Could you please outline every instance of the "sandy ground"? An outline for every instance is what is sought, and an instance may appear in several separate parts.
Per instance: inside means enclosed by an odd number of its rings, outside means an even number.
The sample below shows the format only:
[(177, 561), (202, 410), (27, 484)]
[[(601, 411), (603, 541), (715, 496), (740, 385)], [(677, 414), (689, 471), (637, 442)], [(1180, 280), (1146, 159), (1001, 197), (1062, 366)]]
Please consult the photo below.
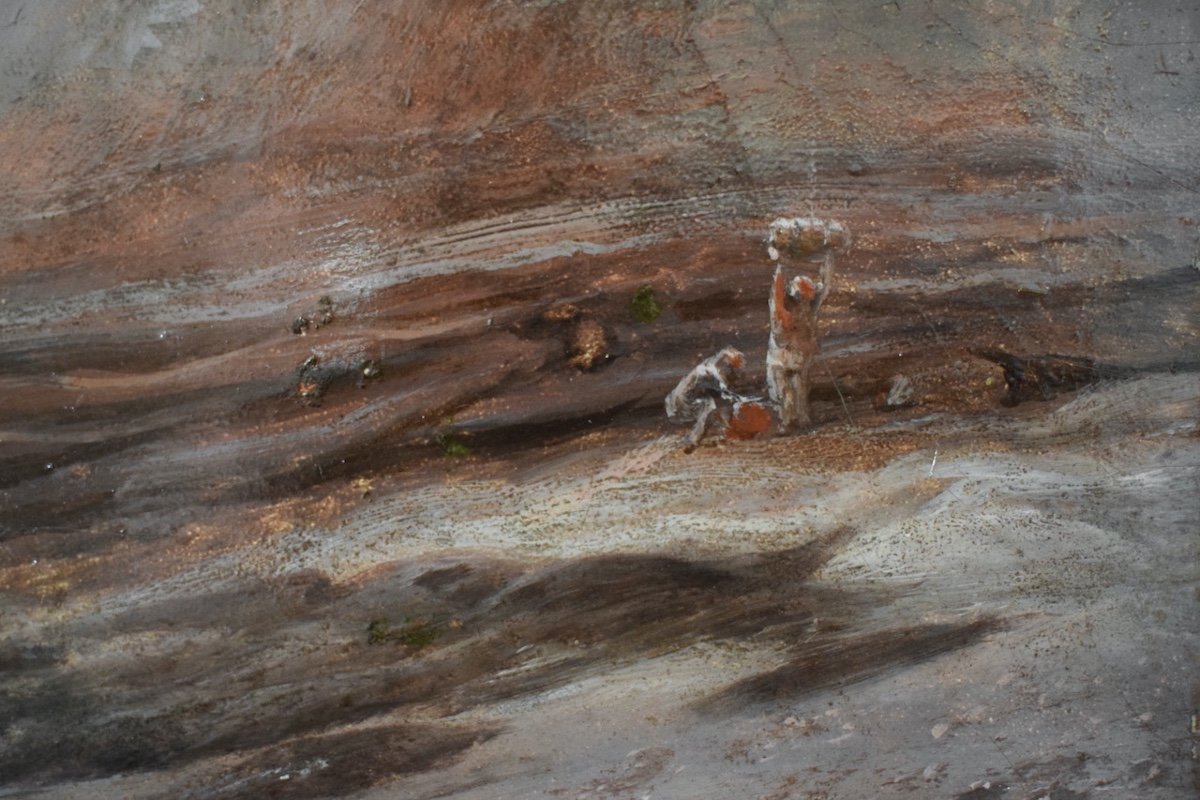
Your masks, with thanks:
[[(31, 676), (6, 681), (6, 691), (20, 697), (39, 674), (33, 649), (56, 648), (54, 684), (74, 692), (84, 685), (141, 718), (236, 731), (258, 715), (298, 720), (312, 711), (309, 695), (371, 687), (383, 705), (263, 740), (230, 741), (227, 756), (185, 732), (183, 749), (129, 774), (87, 781), (101, 760), (63, 750), (5, 794), (53, 797), (288, 797), (639, 798), (725, 797), (1186, 798), (1196, 793), (1198, 743), (1188, 721), (1200, 698), (1197, 511), (1200, 380), (1167, 374), (1099, 385), (1076, 396), (971, 419), (926, 415), (874, 429), (831, 428), (805, 437), (712, 445), (687, 456), (670, 436), (566, 445), (520, 474), (486, 478), (487, 466), (467, 459), (417, 493), (374, 487), (330, 524), (291, 529), (259, 545), (198, 562), (172, 579), (6, 617), (4, 636), (24, 651)], [(382, 617), (397, 625), (422, 617), (444, 633), (417, 647), (397, 639), (367, 645), (367, 621)], [(308, 587), (301, 606), (280, 610), (287, 585)], [(148, 694), (135, 675), (153, 667), (157, 689)], [(416, 682), (428, 694), (395, 695), (403, 681)], [(50, 703), (40, 713), (62, 719), (68, 713)], [(495, 656), (480, 669), (476, 647)], [(423, 740), (446, 748), (413, 752)]]

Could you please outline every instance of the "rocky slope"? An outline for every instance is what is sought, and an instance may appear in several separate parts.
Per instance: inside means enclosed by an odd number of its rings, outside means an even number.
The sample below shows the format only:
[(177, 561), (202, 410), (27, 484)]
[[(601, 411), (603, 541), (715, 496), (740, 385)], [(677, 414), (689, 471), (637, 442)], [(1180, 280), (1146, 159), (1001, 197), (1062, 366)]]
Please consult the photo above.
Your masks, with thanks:
[[(409, 796), (577, 796), (863, 796), (918, 787), (932, 796), (1085, 796), (1118, 779), (1140, 796), (1184, 797), (1192, 781), (1176, 716), (1195, 704), (1195, 624), (1183, 618), (1194, 582), (1196, 363), (1200, 363), (1196, 148), (1200, 15), (1185, 5), (748, 2), (490, 2), (72, 1), (0, 4), (0, 604), (4, 604), (0, 792), (230, 796), (323, 796), (377, 790)], [(744, 388), (762, 391), (770, 264), (762, 242), (771, 219), (796, 213), (834, 217), (855, 233), (825, 307), (813, 434), (675, 454), (661, 415), (661, 397), (697, 359), (731, 343), (750, 357)], [(897, 703), (878, 785), (755, 770), (787, 734), (824, 734), (842, 682), (864, 687), (846, 735), (872, 725), (868, 702)], [(897, 732), (915, 720), (945, 734), (975, 724), (976, 706), (1001, 709), (1010, 740), (1033, 717), (1055, 720), (1020, 753), (987, 742), (938, 757)], [(1100, 639), (1033, 673), (1013, 653), (1069, 620)], [(1129, 573), (1089, 561), (1061, 590), (1055, 565), (1084, 556), (1086, 537)], [(1072, 662), (1131, 688), (1120, 697), (1064, 681)], [(1049, 708), (1075, 689), (1096, 745)], [(958, 679), (987, 682), (990, 699), (956, 707), (943, 684)], [(912, 565), (893, 546), (899, 537), (926, 537), (929, 565)], [(964, 485), (998, 492), (1004, 511), (978, 510)], [(543, 726), (565, 743), (561, 763), (534, 744)], [(981, 546), (999, 578), (989, 584), (964, 553)], [(882, 401), (899, 375), (913, 387), (903, 408)], [(1007, 545), (992, 538), (1032, 515), (1041, 521)], [(1113, 774), (1071, 761), (1076, 751), (1107, 760)], [(1013, 391), (1013, 364), (1045, 366)], [(753, 726), (762, 707), (779, 717), (770, 735)], [(1139, 675), (1131, 633), (1156, 666)], [(872, 757), (846, 749), (836, 770)], [(727, 721), (746, 747), (716, 733)], [(1136, 499), (1140, 523), (1120, 519)]]

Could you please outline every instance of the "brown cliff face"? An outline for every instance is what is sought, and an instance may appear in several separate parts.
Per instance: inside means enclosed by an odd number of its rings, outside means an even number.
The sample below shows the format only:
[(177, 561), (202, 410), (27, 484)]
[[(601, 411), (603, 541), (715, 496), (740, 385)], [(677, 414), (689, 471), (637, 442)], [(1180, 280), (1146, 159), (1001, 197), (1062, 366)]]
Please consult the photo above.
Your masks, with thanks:
[[(967, 410), (992, 406), (989, 364), (968, 355), (972, 347), (1077, 354), (1128, 364), (1194, 359), (1197, 275), (1193, 269), (1194, 155), (1180, 156), (1163, 129), (1189, 121), (1165, 99), (1191, 97), (1177, 76), (1153, 73), (1153, 96), (1135, 90), (1141, 67), (1116, 40), (1097, 46), (1060, 18), (1018, 28), (1012, 18), (929, 9), (702, 7), (686, 4), (359, 4), (351, 14), (326, 15), (310, 4), (288, 3), (239, 12), (184, 4), (100, 37), (109, 20), (80, 7), (92, 53), (58, 53), (52, 78), (11, 79), (0, 144), (6, 164), (3, 250), (6, 415), (20, 435), (3, 456), (8, 509), (21, 517), (37, 505), (18, 488), (46, 470), (106, 458), (127, 468), (150, 453), (212, 451), (211, 461), (167, 487), (152, 477), (147, 491), (243, 493), (260, 479), (313, 479), (374, 442), (388, 441), (387, 469), (450, 418), (468, 435), (518, 430), (529, 445), (548, 432), (586, 428), (588, 419), (650, 420), (669, 385), (697, 358), (729, 342), (762, 362), (769, 270), (760, 244), (772, 215), (815, 210), (843, 221), (857, 234), (824, 317), (826, 367), (818, 371), (819, 419), (843, 418), (833, 381), (857, 416), (897, 372), (913, 378), (926, 409)], [(587, 333), (539, 321), (545, 309), (569, 301), (587, 312)], [(640, 286), (654, 287), (666, 309), (653, 323), (637, 322), (628, 305)], [(332, 323), (293, 337), (287, 327), (315, 313), (319, 297), (332, 301)], [(1154, 110), (1162, 124), (1143, 136), (1128, 103)], [(302, 364), (313, 354), (323, 363), (322, 386), (301, 381)], [(1077, 68), (1111, 70), (1086, 92)], [(1096, 127), (1120, 121), (1132, 132), (1117, 142)], [(369, 387), (353, 376), (369, 360), (380, 367)]]
[[(635, 444), (666, 431), (661, 398), (696, 360), (732, 344), (750, 358), (742, 389), (763, 394), (770, 264), (763, 245), (768, 222), (784, 214), (839, 219), (854, 234), (821, 317), (823, 360), (814, 368), (814, 413), (823, 446), (798, 445), (815, 464), (850, 470), (857, 459), (876, 465), (919, 444), (869, 439), (871, 429), (936, 413), (953, 418), (1000, 413), (1005, 373), (978, 352), (1077, 359), (1100, 378), (1192, 368), (1200, 360), (1197, 190), (1196, 16), (1167, 2), (1109, 9), (1082, 0), (1040, 9), (934, 3), (485, 2), (323, 3), (316, 0), (26, 4), (0, 30), (0, 578), (13, 604), (67, 602), (77, 593), (158, 581), (309, 524), (330, 524), (388, 491), (414, 492), (445, 480), (499, 481), (575, 450)], [(869, 443), (851, 457), (827, 429), (849, 421)], [(902, 409), (879, 401), (900, 374), (914, 387)], [(457, 753), (494, 729), (449, 731), (445, 750)], [(644, 319), (632, 303), (647, 286), (662, 312)], [(439, 763), (436, 750), (409, 749), (413, 763)], [(121, 765), (90, 765), (88, 775), (113, 774)]]

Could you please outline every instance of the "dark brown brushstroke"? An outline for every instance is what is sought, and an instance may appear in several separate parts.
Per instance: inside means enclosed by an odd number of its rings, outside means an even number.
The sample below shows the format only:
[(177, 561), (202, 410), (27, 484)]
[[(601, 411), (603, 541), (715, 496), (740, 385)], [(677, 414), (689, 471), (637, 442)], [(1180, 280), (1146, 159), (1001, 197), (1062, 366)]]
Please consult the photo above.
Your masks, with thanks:
[(470, 728), (461, 726), (412, 724), (384, 726), (294, 739), (282, 745), (255, 752), (234, 771), (221, 775), (211, 786), (181, 795), (189, 800), (278, 798), (284, 800), (311, 798), (342, 797), (406, 775), (436, 770), (451, 763), (467, 749), (496, 736), (500, 731), (495, 727)]
[[(137, 633), (202, 630), (218, 620), (228, 633), (217, 642), (189, 645), (179, 653), (127, 661), (110, 675), (53, 670), (59, 656), (34, 643), (13, 642), (5, 659), (11, 678), (33, 679), (32, 688), (0, 683), (4, 698), (0, 726), (19, 726), (28, 733), (0, 751), (0, 773), (12, 780), (71, 780), (182, 765), (219, 754), (245, 753), (247, 766), (236, 774), (332, 752), (331, 762), (361, 771), (348, 785), (358, 789), (409, 771), (431, 769), (489, 731), (428, 728), (428, 741), (369, 766), (351, 751), (372, 733), (337, 730), (400, 715), (449, 715), (552, 689), (623, 663), (665, 655), (700, 641), (806, 642), (793, 671), (785, 668), (724, 691), (720, 698), (758, 701), (840, 682), (853, 682), (970, 644), (996, 627), (993, 620), (889, 631), (857, 631), (862, 619), (894, 596), (888, 589), (825, 586), (810, 577), (855, 535), (846, 527), (794, 550), (725, 560), (719, 564), (667, 555), (605, 555), (535, 566), (483, 559), (438, 563), (414, 572), (414, 564), (394, 564), (352, 586), (334, 586), (316, 572), (281, 583), (242, 584), (198, 597), (138, 607), (94, 630), (82, 621), (57, 631), (63, 642)], [(428, 627), (435, 635), (415, 645), (397, 636), (370, 644), (367, 625), (374, 620)], [(334, 634), (320, 637), (302, 656), (286, 655), (290, 647), (330, 625)], [(305, 788), (281, 787), (299, 797), (327, 790), (332, 770)], [(241, 797), (250, 789), (231, 783), (229, 789), (202, 796)], [(248, 702), (258, 709), (249, 719), (240, 709)]]
[(795, 648), (798, 652), (787, 664), (763, 674), (741, 680), (698, 703), (696, 709), (709, 714), (726, 714), (735, 709), (757, 704), (789, 702), (816, 691), (872, 678), (969, 645), (1002, 627), (996, 619), (986, 618), (962, 623), (904, 627), (840, 637), (835, 635), (817, 643), (806, 643)]

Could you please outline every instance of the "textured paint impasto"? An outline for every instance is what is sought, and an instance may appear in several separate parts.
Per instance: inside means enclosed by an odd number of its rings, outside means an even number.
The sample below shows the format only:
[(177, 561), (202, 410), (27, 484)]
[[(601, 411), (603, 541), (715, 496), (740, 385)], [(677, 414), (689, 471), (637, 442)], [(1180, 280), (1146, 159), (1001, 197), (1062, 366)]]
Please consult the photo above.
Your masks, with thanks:
[(1192, 799), (1200, 778), (1200, 8), (1191, 2), (920, 0), (783, 1), (0, 0), (0, 798), (751, 798)]

